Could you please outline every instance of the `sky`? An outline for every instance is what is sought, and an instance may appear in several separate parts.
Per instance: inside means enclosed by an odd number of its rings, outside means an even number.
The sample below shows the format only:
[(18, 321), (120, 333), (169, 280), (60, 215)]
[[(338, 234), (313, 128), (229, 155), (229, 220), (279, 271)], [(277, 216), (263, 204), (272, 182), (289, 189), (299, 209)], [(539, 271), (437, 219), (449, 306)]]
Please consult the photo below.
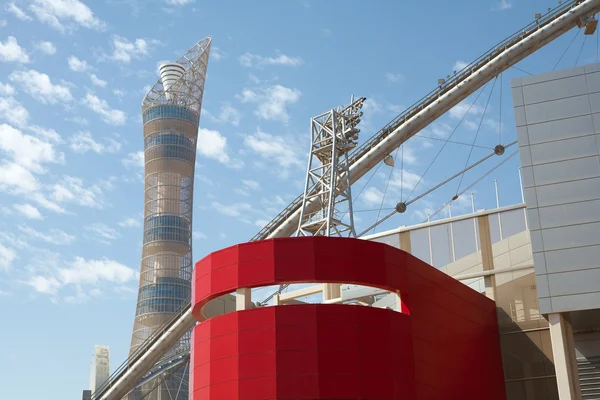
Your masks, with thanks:
[[(0, 317), (0, 383), (5, 398), (59, 400), (78, 397), (88, 386), (90, 360), (94, 344), (110, 345), (112, 369), (126, 359), (134, 317), (142, 239), (143, 185), (143, 150), (140, 101), (158, 77), (158, 64), (173, 61), (201, 38), (213, 36), (199, 132), (194, 195), (193, 252), (195, 261), (215, 250), (248, 240), (303, 190), (309, 146), (309, 118), (348, 102), (351, 95), (367, 97), (360, 129), (361, 143), (437, 85), (437, 80), (453, 73), (557, 3), (553, 0), (465, 0), (448, 5), (447, 1), (405, 2), (382, 0), (377, 2), (296, 0), (254, 2), (223, 0), (17, 0), (3, 3), (0, 14)], [(352, 186), (357, 230), (363, 231), (399, 201), (411, 199), (491, 152), (495, 144), (516, 141), (509, 81), (520, 76), (597, 62), (598, 39), (571, 31), (509, 70), (414, 137), (395, 154), (395, 168), (382, 165)], [(518, 174), (519, 158), (514, 157), (452, 204), (453, 215), (470, 212), (472, 191), (477, 209), (495, 207), (494, 179), (498, 179), (501, 206), (521, 203)], [(388, 219), (375, 232), (420, 222), (502, 159), (495, 158), (411, 205), (406, 213)], [(453, 131), (452, 142), (440, 149)]]

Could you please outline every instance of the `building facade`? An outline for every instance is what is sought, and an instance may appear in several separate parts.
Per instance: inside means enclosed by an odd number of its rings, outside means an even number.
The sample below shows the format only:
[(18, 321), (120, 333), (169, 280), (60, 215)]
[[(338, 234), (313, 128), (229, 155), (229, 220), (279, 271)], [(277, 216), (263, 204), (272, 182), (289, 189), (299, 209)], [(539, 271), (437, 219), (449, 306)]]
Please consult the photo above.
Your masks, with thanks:
[[(197, 43), (175, 63), (167, 63), (160, 66), (160, 79), (145, 97), (142, 106), (144, 145), (144, 228), (138, 297), (130, 353), (134, 353), (138, 347), (160, 327), (171, 319), (181, 308), (189, 303), (191, 296), (193, 195), (195, 162), (201, 106), (211, 41), (210, 36)], [(188, 398), (188, 369), (174, 373), (165, 379), (161, 378), (146, 383), (135, 391), (132, 397), (136, 398), (148, 395), (147, 399), (164, 399), (183, 400)], [(166, 358), (189, 351), (190, 334), (186, 334)]]

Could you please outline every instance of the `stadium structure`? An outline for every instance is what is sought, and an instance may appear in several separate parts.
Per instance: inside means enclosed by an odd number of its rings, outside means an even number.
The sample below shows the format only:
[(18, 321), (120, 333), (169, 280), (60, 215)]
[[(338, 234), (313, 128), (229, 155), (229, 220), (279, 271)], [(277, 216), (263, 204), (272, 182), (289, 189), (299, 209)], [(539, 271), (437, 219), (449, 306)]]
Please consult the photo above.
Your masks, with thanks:
[[(600, 399), (600, 151), (600, 63), (516, 79), (510, 82), (518, 140), (496, 145), (491, 153), (412, 199), (399, 201), (393, 210), (360, 234), (337, 235), (336, 226), (354, 233), (353, 223), (343, 223), (336, 205), (351, 201), (350, 187), (380, 163), (394, 167), (393, 152), (428, 125), (532, 53), (574, 28), (589, 36), (596, 33), (600, 0), (577, 0), (558, 5), (459, 71), (438, 82), (438, 86), (358, 147), (354, 140), (360, 112), (355, 108), (347, 130), (344, 109), (332, 110), (320, 126), (314, 129), (305, 191), (248, 242), (203, 256), (192, 271), (190, 242), (178, 248), (180, 235), (189, 235), (191, 212), (180, 179), (184, 175), (192, 186), (193, 164), (182, 172), (184, 161), (163, 160), (173, 150), (161, 142), (156, 170), (151, 163), (151, 148), (146, 148), (146, 186), (145, 235), (139, 297), (131, 355), (91, 397), (95, 399), (158, 398), (227, 399), (365, 399)], [(486, 210), (368, 235), (375, 226), (410, 207), (415, 202), (491, 158), (500, 160), (486, 176), (519, 152), (521, 163), (523, 204)], [(202, 85), (182, 78), (196, 65), (187, 58), (161, 68), (161, 80), (144, 100), (145, 140), (163, 129), (145, 118), (152, 116), (169, 128), (199, 111), (210, 38), (202, 55)], [(188, 127), (167, 135), (196, 138), (197, 120)], [(193, 108), (178, 91), (188, 87), (196, 89)], [(449, 200), (446, 206), (467, 193), (479, 179)], [(184, 288), (180, 295), (161, 295), (172, 290), (172, 284)], [(269, 296), (253, 299), (257, 289), (271, 291)], [(158, 309), (143, 308), (148, 297)], [(312, 166), (315, 157), (322, 168)]]

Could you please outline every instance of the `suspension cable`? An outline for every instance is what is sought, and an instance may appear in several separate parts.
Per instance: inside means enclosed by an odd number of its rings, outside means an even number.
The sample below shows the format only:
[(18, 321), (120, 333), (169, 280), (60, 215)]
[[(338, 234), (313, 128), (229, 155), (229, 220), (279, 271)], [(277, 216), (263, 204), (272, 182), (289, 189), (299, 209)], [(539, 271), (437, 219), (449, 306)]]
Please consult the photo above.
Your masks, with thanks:
[[(405, 203), (406, 207), (411, 204), (424, 197), (430, 193), (436, 190), (455, 179), (462, 174), (467, 171), (473, 168), (487, 160), (497, 154), (494, 152), (489, 154), (483, 158), (467, 167), (467, 168), (457, 173), (438, 184), (416, 197)], [(361, 237), (363, 236), (372, 229), (385, 221), (398, 212), (395, 207), (394, 210), (372, 225), (356, 236)], [(517, 141), (514, 141), (505, 146), (505, 149), (510, 147), (517, 143)]]
[(582, 30), (578, 29), (575, 35), (565, 51), (563, 53), (556, 64), (552, 70), (553, 71), (556, 69), (560, 62), (563, 58), (581, 31)]
[(579, 52), (575, 63), (575, 66), (577, 66), (578, 62), (580, 57), (585, 44), (587, 39), (587, 36), (584, 35), (584, 39)]
[(410, 197), (414, 191), (418, 186), (424, 177), (430, 169), (445, 147), (450, 139), (458, 129), (468, 114), (488, 85), (489, 80), (482, 88), (477, 95), (475, 99), (471, 104), (465, 113), (452, 132), (445, 141), (445, 142), (440, 149), (416, 184), (412, 189), (407, 198), (411, 198)]
[[(487, 110), (497, 81), (498, 77), (496, 77), (489, 95), (483, 112), (476, 132), (475, 136), (473, 140), (473, 144), (471, 148), (465, 164), (465, 168), (467, 167), (474, 148), (473, 146), (476, 142), (479, 133)], [(458, 192), (462, 183), (464, 176), (464, 172), (459, 181), (459, 183), (456, 192)]]
[[(511, 159), (514, 156), (518, 153), (518, 149), (512, 153), (506, 158), (492, 168), (482, 176), (472, 183), (462, 191), (458, 193), (456, 198), (459, 198), (461, 196), (482, 180), (488, 176), (495, 170)], [(437, 209), (434, 213), (430, 215), (430, 219), (434, 217), (446, 207), (450, 204), (455, 201), (453, 198)], [(423, 223), (428, 221), (426, 219)]]

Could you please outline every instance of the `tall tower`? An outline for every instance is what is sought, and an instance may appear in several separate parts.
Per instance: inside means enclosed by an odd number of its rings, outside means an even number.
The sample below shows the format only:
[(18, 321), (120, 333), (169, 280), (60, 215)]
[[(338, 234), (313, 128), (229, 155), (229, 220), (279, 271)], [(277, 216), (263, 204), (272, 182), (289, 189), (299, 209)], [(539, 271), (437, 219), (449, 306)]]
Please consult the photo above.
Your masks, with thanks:
[(95, 345), (94, 352), (92, 359), (90, 371), (90, 379), (89, 388), (92, 393), (97, 391), (108, 379), (110, 375), (109, 352), (109, 346)]
[[(130, 352), (135, 351), (152, 333), (191, 300), (192, 247), (192, 222), (194, 173), (199, 121), (210, 48), (212, 38), (208, 37), (198, 42), (174, 63), (167, 63), (160, 66), (160, 79), (144, 98), (142, 107), (145, 165), (144, 231), (138, 297)], [(142, 394), (149, 400), (169, 399), (174, 400), (188, 400), (188, 369), (184, 368), (160, 382), (148, 382), (131, 397), (135, 398)], [(172, 352), (189, 351), (190, 334), (186, 334)]]

